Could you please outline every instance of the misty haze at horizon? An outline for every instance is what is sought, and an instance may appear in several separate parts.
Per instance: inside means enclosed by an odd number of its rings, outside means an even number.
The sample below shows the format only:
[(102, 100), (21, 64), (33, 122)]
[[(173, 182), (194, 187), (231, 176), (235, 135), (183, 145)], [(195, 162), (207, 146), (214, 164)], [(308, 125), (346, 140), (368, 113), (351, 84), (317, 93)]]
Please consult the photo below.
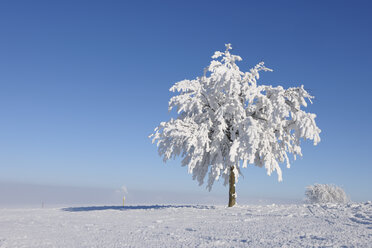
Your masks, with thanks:
[[(191, 204), (222, 205), (226, 205), (226, 195), (206, 192), (202, 193), (197, 193), (157, 190), (130, 190), (103, 188), (81, 187), (65, 186), (26, 184), (16, 183), (0, 183), (0, 208), (9, 207), (50, 207), (73, 206), (115, 205), (120, 207), (123, 203), (123, 197), (125, 197), (125, 205), (131, 205), (146, 204), (144, 205)], [(237, 204), (280, 204), (303, 203), (302, 199), (283, 199), (241, 195)]]

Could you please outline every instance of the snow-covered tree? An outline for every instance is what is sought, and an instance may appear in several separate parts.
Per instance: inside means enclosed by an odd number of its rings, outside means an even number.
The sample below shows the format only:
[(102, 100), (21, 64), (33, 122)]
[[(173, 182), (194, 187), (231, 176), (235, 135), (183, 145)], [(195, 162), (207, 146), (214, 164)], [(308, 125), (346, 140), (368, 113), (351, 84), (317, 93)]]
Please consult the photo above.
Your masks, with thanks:
[(306, 202), (311, 203), (339, 203), (343, 204), (349, 202), (349, 199), (343, 189), (337, 186), (328, 184), (315, 184), (307, 187), (305, 193), (306, 198)]
[(204, 71), (204, 75), (193, 80), (184, 80), (176, 83), (169, 91), (179, 93), (170, 99), (169, 106), (169, 111), (176, 107), (178, 115), (176, 119), (161, 123), (150, 137), (153, 143), (157, 142), (159, 155), (166, 161), (177, 156), (182, 156), (182, 166), (188, 166), (188, 172), (202, 185), (208, 172), (208, 179), (207, 188), (211, 190), (213, 183), (222, 176), (225, 185), (229, 184), (229, 206), (233, 206), (236, 202), (235, 183), (241, 173), (241, 169), (250, 164), (266, 168), (268, 176), (275, 170), (278, 175), (278, 180), (282, 182), (282, 172), (279, 164), (285, 162), (289, 169), (290, 163), (288, 154), (298, 155), (302, 156), (300, 144), (301, 138), (313, 140), (315, 146), (320, 140), (319, 135), (320, 131), (315, 122), (316, 115), (302, 110), (301, 106), (307, 107), (306, 99), (310, 101), (313, 97), (302, 86), (293, 88), (285, 89), (281, 86), (274, 86), (257, 85), (260, 71), (272, 71), (261, 62), (247, 72), (242, 72), (237, 65), (236, 61), (242, 61), (241, 57), (230, 53), (231, 44), (227, 44), (225, 52), (216, 51), (209, 66)]

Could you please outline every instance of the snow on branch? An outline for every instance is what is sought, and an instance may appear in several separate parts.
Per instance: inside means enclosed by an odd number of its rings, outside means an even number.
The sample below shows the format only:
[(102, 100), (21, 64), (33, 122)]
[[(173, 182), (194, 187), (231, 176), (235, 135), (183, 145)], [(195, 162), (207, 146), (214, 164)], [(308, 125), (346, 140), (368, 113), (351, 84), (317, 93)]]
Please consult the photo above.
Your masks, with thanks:
[(281, 162), (290, 167), (289, 154), (302, 156), (300, 144), (301, 139), (313, 140), (314, 146), (320, 142), (320, 131), (315, 122), (316, 115), (305, 111), (301, 108), (307, 106), (307, 101), (311, 102), (312, 96), (305, 90), (303, 86), (285, 89), (281, 86), (273, 87), (274, 86), (256, 85), (261, 71), (272, 71), (261, 62), (247, 72), (242, 72), (236, 64), (237, 61), (242, 61), (241, 57), (230, 53), (231, 44), (226, 44), (226, 52), (215, 52), (204, 76), (191, 80), (180, 81), (169, 89), (176, 94), (169, 100), (169, 110), (177, 109), (178, 117), (167, 122), (162, 122), (150, 137), (158, 146), (158, 150), (164, 161), (180, 156), (183, 158), (182, 163), (200, 184), (204, 184), (204, 178), (208, 173), (208, 181), (207, 188), (211, 189), (214, 182), (222, 177), (228, 183), (229, 170), (230, 166), (236, 166), (239, 173), (235, 173), (236, 179), (240, 175), (240, 167), (245, 168), (249, 163), (261, 167), (265, 167), (268, 175), (275, 171), (278, 175), (278, 180), (282, 181)]

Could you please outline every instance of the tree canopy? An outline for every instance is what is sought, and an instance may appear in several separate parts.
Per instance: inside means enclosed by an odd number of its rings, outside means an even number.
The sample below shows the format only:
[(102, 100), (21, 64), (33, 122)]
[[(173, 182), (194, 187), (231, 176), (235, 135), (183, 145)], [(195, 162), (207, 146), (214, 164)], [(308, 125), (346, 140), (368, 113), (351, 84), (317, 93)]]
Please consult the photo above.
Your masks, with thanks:
[(307, 106), (306, 99), (310, 102), (313, 97), (302, 86), (285, 89), (281, 86), (274, 87), (270, 85), (256, 85), (261, 71), (272, 71), (261, 62), (247, 72), (241, 72), (236, 62), (241, 61), (241, 57), (230, 53), (231, 45), (227, 43), (225, 52), (216, 51), (209, 66), (204, 70), (204, 75), (193, 80), (184, 80), (177, 83), (169, 89), (177, 94), (169, 100), (169, 110), (176, 108), (178, 115), (176, 119), (171, 119), (167, 122), (161, 122), (150, 137), (157, 143), (159, 153), (165, 161), (178, 156), (182, 156), (182, 166), (188, 166), (188, 172), (202, 185), (207, 174), (208, 178), (207, 188), (211, 190), (214, 182), (222, 176), (225, 186), (228, 182), (231, 167), (237, 180), (241, 172), (241, 168), (245, 168), (249, 163), (264, 168), (269, 176), (276, 170), (278, 177), (278, 181), (282, 181), (282, 173), (279, 163), (285, 163), (290, 168), (289, 154), (302, 156), (300, 144), (302, 139), (311, 139), (315, 145), (320, 142), (319, 134), (321, 130), (317, 127), (315, 120), (316, 114), (307, 113), (301, 108)]

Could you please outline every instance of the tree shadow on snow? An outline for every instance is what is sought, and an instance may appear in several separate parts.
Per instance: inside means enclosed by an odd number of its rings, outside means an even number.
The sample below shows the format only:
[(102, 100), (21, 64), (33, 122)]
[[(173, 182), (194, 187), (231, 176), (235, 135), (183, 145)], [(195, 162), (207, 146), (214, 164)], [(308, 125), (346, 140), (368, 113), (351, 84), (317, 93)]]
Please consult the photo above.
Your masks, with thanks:
[(136, 205), (132, 206), (96, 206), (78, 207), (74, 207), (62, 208), (63, 211), (72, 212), (81, 212), (90, 211), (111, 210), (118, 210), (122, 211), (131, 210), (152, 210), (161, 209), (180, 208), (184, 208), (205, 209), (215, 209), (215, 207), (213, 206), (193, 205)]

